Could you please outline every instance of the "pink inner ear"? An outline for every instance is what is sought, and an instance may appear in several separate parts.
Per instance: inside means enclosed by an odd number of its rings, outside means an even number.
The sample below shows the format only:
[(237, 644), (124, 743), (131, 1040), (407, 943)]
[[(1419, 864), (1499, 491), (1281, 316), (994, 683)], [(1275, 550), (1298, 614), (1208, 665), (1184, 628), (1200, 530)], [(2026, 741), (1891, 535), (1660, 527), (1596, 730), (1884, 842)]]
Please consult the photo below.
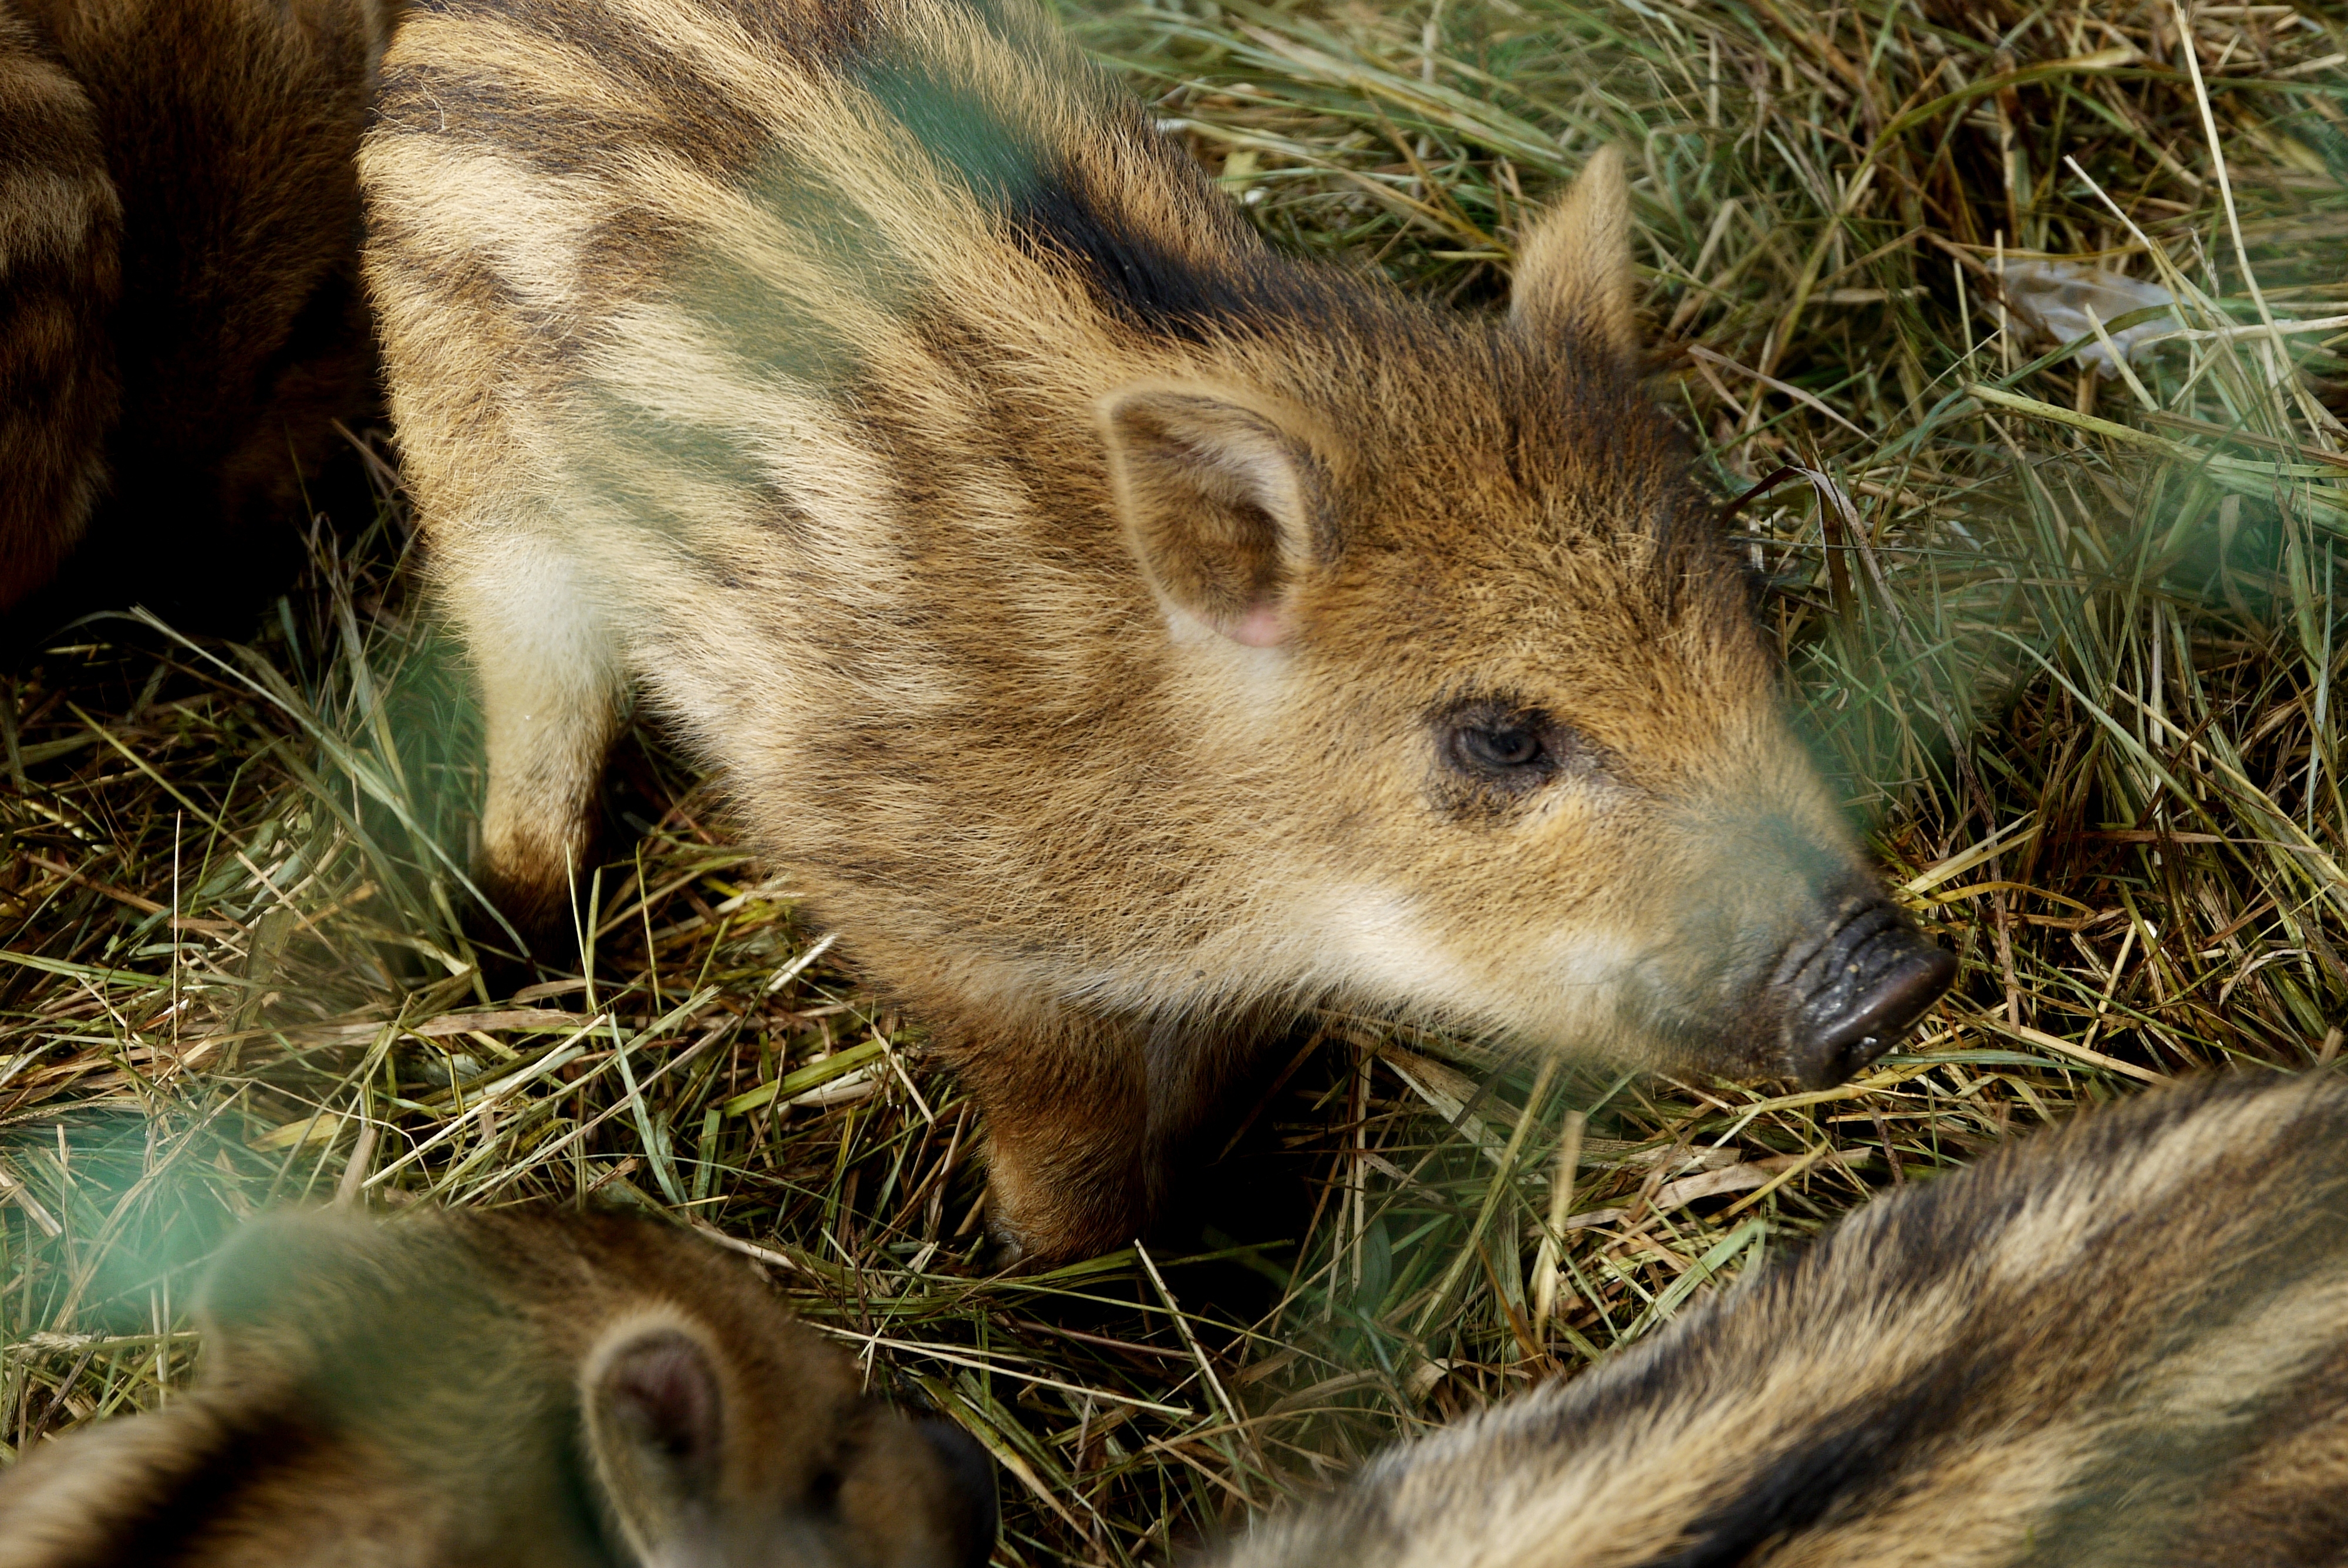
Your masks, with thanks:
[(1286, 629), (1277, 610), (1268, 606), (1260, 606), (1251, 610), (1224, 628), (1225, 634), (1232, 641), (1248, 647), (1263, 648), (1277, 646), (1285, 640)]

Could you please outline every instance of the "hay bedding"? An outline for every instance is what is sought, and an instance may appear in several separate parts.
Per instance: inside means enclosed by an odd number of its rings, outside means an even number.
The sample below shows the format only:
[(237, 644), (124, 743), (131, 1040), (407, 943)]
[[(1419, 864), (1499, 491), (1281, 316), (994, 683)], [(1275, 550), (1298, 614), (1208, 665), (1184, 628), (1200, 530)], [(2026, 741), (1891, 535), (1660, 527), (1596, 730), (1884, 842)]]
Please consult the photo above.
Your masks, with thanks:
[[(314, 531), (313, 562), (244, 644), (195, 642), (129, 620), (91, 623), (0, 684), (0, 1441), (17, 1450), (75, 1425), (166, 1400), (191, 1375), (191, 1274), (222, 1226), (273, 1203), (499, 1203), (542, 1196), (661, 1209), (728, 1239), (863, 1359), (875, 1379), (969, 1426), (1006, 1471), (1005, 1563), (1157, 1561), (1279, 1497), (1329, 1483), (1370, 1450), (1646, 1332), (1879, 1187), (1934, 1175), (1993, 1142), (2147, 1081), (2207, 1070), (2302, 1071), (2334, 1055), (2348, 1008), (2335, 580), (2348, 501), (2348, 18), (2338, 6), (1440, 0), (1433, 7), (1135, 5), (1071, 17), (1282, 242), (1379, 266), (1411, 287), (1470, 304), (1502, 293), (1509, 235), (1537, 200), (1602, 140), (1632, 150), (1658, 392), (1683, 417), (1724, 497), (1781, 476), (1735, 514), (1823, 754), (1845, 780), (1905, 898), (1965, 958), (1961, 991), (1855, 1085), (1815, 1094), (1549, 1069), (1329, 1016), (1298, 1033), (1293, 1064), (1219, 1178), (1232, 1190), (1298, 1194), (1250, 1235), (1211, 1227), (1160, 1255), (1125, 1253), (1038, 1278), (985, 1274), (976, 1225), (975, 1128), (916, 1025), (876, 1005), (798, 922), (790, 882), (730, 845), (721, 803), (655, 736), (633, 733), (622, 749), (614, 809), (639, 839), (579, 890), (583, 961), (568, 979), (491, 994), (458, 930), (478, 775), (461, 672), (415, 589), (407, 514), (386, 463), (374, 517)], [(2014, 254), (2102, 261), (2178, 299), (2188, 337), (2118, 343), (2127, 374), (2103, 376), (2033, 334), (1996, 283)], [(1210, 1202), (1209, 1219), (1242, 1233), (1256, 1204)]]

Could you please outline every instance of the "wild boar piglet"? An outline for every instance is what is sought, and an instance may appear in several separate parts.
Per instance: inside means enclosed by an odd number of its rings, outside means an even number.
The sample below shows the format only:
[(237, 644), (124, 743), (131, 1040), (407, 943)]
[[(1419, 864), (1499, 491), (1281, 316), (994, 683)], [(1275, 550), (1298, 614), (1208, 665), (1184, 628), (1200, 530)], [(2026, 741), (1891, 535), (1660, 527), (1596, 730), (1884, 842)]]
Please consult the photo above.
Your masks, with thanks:
[(360, 210), (354, 158), (397, 0), (0, 0), (0, 653), (14, 651), (70, 613), (144, 601), (198, 624), (263, 597), (298, 563), (306, 485), (343, 445), (335, 423), (360, 424), (377, 405), (375, 363), (358, 275)]
[(109, 1421), (37, 1449), (0, 1479), (0, 1568), (77, 1568), (170, 1563), (186, 1568), (979, 1568), (994, 1550), (995, 1506), (990, 1463), (959, 1428), (900, 1416), (863, 1393), (849, 1358), (791, 1320), (748, 1266), (688, 1233), (654, 1221), (509, 1211), (413, 1214), (386, 1225), (333, 1214), (282, 1216), (248, 1226), (211, 1272), (200, 1306), (203, 1360), (197, 1388), (155, 1413)]
[(1622, 163), (1606, 152), (1525, 236), (1505, 319), (1439, 310), (1356, 272), (1272, 252), (1189, 156), (1022, 0), (433, 0), (396, 40), (361, 169), (393, 405), (444, 606), (473, 653), (489, 727), (481, 875), (526, 932), (565, 932), (606, 750), (635, 689), (721, 774), (748, 834), (954, 1059), (987, 1118), (994, 1229), (1039, 1260), (1123, 1245), (1145, 1224), (1285, 1018), (1327, 1001), (1532, 1043), (1732, 1073), (1834, 1082), (1890, 1045), (1953, 971), (1893, 909), (1788, 723), (1744, 574), (1635, 373), (1628, 199)]
[(1388, 1452), (1337, 1495), (1263, 1524), (1215, 1568), (2147, 1568), (2340, 1563), (2348, 1546), (2348, 1083), (2329, 1072), (2291, 1080), (2215, 1080), (2154, 1092), (1994, 1151), (1972, 1168), (1878, 1197), (1792, 1260), (1770, 1264), (1600, 1367)]

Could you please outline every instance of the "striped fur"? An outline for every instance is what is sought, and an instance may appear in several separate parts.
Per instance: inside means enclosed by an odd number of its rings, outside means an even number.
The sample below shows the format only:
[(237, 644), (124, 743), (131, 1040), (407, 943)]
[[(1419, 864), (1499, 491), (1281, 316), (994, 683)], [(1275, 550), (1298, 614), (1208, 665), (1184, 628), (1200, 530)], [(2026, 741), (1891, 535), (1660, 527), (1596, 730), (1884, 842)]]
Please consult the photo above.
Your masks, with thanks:
[(2284, 1081), (2213, 1081), (2152, 1093), (1993, 1153), (1968, 1171), (1876, 1199), (1791, 1262), (1768, 1268), (1612, 1363), (1386, 1454), (1335, 1499), (1262, 1526), (1221, 1568), (1297, 1568), (1339, 1562), (1365, 1568), (1859, 1568), (1895, 1563), (1921, 1568), (2140, 1568), (2221, 1563), (2238, 1568), (2348, 1562), (2348, 1085), (2327, 1074)]
[(339, 446), (333, 422), (362, 420), (376, 403), (374, 363), (357, 273), (359, 211), (353, 158), (396, 0), (0, 0), (0, 617), (20, 636), (39, 632), (68, 612), (142, 600), (198, 618), (215, 596), (249, 600), (269, 558), (295, 561), (304, 484)]
[(156, 1413), (107, 1422), (45, 1446), (0, 1476), (0, 1568), (977, 1568), (994, 1547), (994, 1498), (986, 1460), (959, 1430), (896, 1416), (861, 1394), (849, 1360), (788, 1320), (772, 1294), (742, 1266), (685, 1232), (654, 1221), (510, 1212), (411, 1215), (386, 1226), (327, 1214), (281, 1217), (249, 1226), (211, 1274), (201, 1307), (205, 1357), (200, 1387)]
[(74, 76), (48, 55), (41, 36), (25, 19), (0, 5), (0, 472), (9, 477), (0, 487), (0, 612), (49, 579), (78, 537), (104, 488), (103, 435), (117, 412), (118, 392), (105, 327), (118, 292), (121, 207), (106, 169), (95, 109)]
[(1781, 713), (1742, 577), (1632, 371), (1627, 196), (1611, 156), (1525, 241), (1512, 320), (1468, 319), (1269, 251), (1201, 172), (1021, 0), (429, 0), (402, 26), (361, 165), (371, 210), (368, 271), (406, 459), (445, 606), (474, 653), (489, 730), (483, 878), (528, 930), (567, 933), (570, 874), (590, 855), (597, 773), (633, 689), (720, 768), (750, 834), (956, 1059), (988, 1116), (996, 1231), (1040, 1257), (1125, 1244), (1166, 1194), (1181, 1147), (1253, 1068), (1263, 1036), (1295, 1009), (1328, 999), (1514, 1037), (1740, 1072), (1836, 1077), (1890, 1042), (1906, 1016), (1826, 1066), (1793, 1055), (1786, 976), (1879, 891)]

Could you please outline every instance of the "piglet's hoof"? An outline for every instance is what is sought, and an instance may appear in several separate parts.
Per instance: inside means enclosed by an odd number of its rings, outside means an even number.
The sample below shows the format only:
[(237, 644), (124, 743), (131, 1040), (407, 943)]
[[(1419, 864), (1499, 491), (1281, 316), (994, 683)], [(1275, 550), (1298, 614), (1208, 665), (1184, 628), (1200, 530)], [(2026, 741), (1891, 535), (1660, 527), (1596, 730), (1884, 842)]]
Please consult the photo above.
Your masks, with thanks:
[(1112, 1254), (1130, 1245), (1138, 1226), (1129, 1225), (1115, 1227), (1127, 1233), (1119, 1239), (1112, 1239), (1109, 1227), (1053, 1225), (1048, 1218), (1039, 1221), (1002, 1202), (1000, 1192), (991, 1184), (987, 1194), (986, 1245), (981, 1253), (980, 1264), (994, 1274), (1031, 1276)]

